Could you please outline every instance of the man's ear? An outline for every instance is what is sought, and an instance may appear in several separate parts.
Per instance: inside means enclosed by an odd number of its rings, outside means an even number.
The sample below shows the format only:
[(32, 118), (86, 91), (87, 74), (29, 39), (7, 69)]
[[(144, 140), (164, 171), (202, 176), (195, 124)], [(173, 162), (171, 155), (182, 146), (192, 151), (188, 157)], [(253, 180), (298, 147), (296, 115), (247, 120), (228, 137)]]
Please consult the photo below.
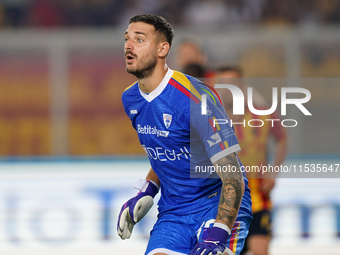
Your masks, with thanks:
[(169, 51), (170, 47), (169, 43), (167, 42), (161, 42), (160, 45), (158, 53), (158, 56), (162, 58), (166, 57)]

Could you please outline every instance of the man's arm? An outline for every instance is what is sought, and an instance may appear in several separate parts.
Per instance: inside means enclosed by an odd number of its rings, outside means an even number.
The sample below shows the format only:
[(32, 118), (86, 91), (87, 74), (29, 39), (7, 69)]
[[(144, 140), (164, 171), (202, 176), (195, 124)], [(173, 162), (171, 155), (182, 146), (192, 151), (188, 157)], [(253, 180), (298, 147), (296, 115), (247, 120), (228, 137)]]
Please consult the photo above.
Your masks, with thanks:
[(232, 229), (238, 213), (245, 188), (243, 177), (236, 153), (233, 153), (214, 162), (215, 169), (228, 169), (224, 172), (220, 172), (216, 171), (222, 180), (222, 186), (217, 216), (214, 225), (206, 230), (203, 234), (203, 241), (200, 241), (188, 255), (195, 255), (210, 254), (212, 255), (225, 254), (226, 246), (227, 241), (231, 234)]
[(274, 165), (276, 166), (280, 166), (283, 162), (285, 158), (287, 153), (287, 149), (288, 145), (287, 138), (285, 138), (281, 140), (276, 142), (275, 156)]
[[(221, 223), (227, 225), (231, 230), (232, 228), (237, 216), (245, 188), (243, 177), (237, 157), (236, 152), (229, 155), (220, 159), (214, 163), (215, 169), (219, 166), (221, 170), (224, 166), (224, 168), (229, 170), (225, 172), (222, 171), (218, 173), (222, 181), (222, 186), (219, 205), (216, 220), (217, 223)], [(229, 171), (230, 168), (233, 171)]]
[(150, 170), (147, 175), (146, 178), (146, 180), (150, 180), (154, 182), (160, 187), (160, 183), (161, 184), (159, 179), (157, 175), (151, 167)]
[[(275, 151), (274, 166), (280, 166), (283, 162), (287, 154), (288, 140), (286, 135), (284, 138), (276, 142)], [(267, 175), (264, 175), (264, 179), (262, 181), (261, 191), (268, 195), (275, 185), (276, 177), (277, 173), (267, 173)]]

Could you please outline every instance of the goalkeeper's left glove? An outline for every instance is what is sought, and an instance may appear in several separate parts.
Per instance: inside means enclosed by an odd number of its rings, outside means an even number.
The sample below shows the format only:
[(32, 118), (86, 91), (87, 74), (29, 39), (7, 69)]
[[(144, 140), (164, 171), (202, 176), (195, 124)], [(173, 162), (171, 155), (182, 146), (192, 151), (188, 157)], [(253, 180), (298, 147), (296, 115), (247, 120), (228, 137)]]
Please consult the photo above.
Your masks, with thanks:
[(221, 223), (216, 223), (210, 228), (204, 229), (202, 234), (202, 238), (203, 240), (196, 244), (196, 245), (191, 251), (188, 255), (223, 255), (226, 249), (226, 244), (229, 237), (231, 233), (230, 229), (225, 225)]

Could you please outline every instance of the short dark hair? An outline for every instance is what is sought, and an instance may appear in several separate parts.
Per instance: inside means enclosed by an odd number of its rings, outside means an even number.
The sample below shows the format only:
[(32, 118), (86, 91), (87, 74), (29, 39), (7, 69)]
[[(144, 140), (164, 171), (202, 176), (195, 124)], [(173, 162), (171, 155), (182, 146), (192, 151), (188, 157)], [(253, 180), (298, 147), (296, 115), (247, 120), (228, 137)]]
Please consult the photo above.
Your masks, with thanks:
[(155, 31), (163, 35), (170, 46), (171, 47), (174, 35), (174, 32), (172, 27), (170, 23), (163, 17), (159, 15), (153, 14), (141, 14), (135, 16), (130, 19), (129, 23), (141, 22), (152, 25), (155, 29)]
[(185, 37), (179, 42), (178, 46), (185, 45), (190, 45), (196, 48), (197, 51), (204, 54), (205, 53), (202, 41), (198, 38), (194, 36), (190, 35)]
[(241, 66), (235, 65), (223, 65), (217, 68), (217, 72), (235, 72), (241, 77), (243, 77), (243, 70)]
[(187, 74), (196, 78), (204, 78), (204, 67), (201, 65), (196, 63), (193, 63), (186, 65), (183, 70), (183, 73)]

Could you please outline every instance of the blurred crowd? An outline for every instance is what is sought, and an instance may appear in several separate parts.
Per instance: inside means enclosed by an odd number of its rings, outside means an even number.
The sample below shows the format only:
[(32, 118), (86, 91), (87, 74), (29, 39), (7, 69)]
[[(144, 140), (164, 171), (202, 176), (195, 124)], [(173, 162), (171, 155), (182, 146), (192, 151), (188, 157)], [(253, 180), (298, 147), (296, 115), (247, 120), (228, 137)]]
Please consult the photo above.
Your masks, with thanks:
[(147, 13), (157, 13), (167, 18), (175, 26), (187, 25), (212, 25), (219, 26), (251, 24), (309, 24), (314, 25), (340, 23), (340, 0), (208, 0), (94, 0), (0, 0), (0, 28), (33, 27), (41, 28), (62, 27), (111, 27), (126, 26), (129, 18), (136, 14)]

